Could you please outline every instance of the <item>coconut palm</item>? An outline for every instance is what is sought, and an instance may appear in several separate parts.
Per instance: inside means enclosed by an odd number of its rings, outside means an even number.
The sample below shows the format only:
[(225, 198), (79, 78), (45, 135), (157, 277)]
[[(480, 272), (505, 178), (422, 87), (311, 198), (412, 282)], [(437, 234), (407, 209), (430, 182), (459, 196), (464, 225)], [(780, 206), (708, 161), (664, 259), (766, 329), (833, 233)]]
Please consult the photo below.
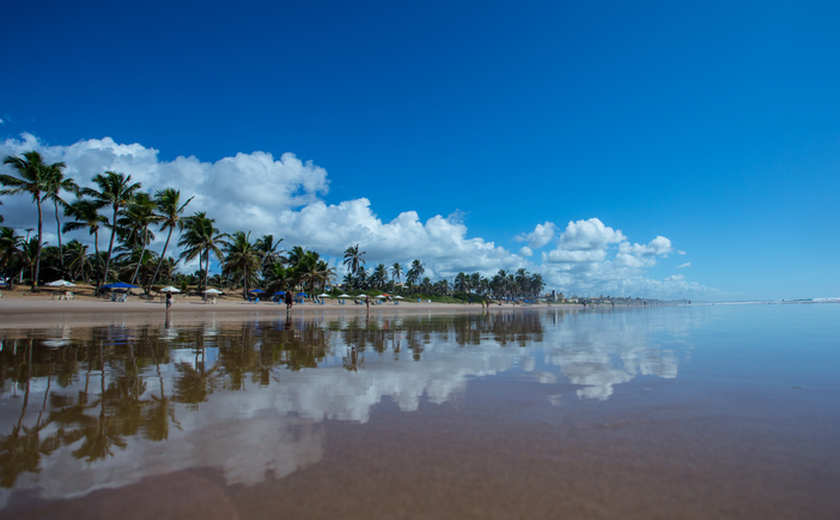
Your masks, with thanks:
[(94, 241), (97, 275), (95, 278), (97, 290), (100, 284), (101, 264), (101, 257), (98, 245), (98, 232), (102, 226), (107, 224), (107, 219), (99, 213), (99, 209), (103, 206), (101, 202), (89, 199), (82, 198), (75, 201), (66, 207), (64, 211), (65, 215), (74, 219), (73, 221), (65, 223), (62, 230), (65, 233), (86, 227), (88, 228), (90, 234), (94, 236)]
[(144, 258), (147, 246), (154, 238), (154, 234), (149, 231), (149, 226), (160, 222), (164, 218), (156, 213), (157, 206), (150, 193), (141, 192), (136, 194), (133, 199), (126, 207), (117, 221), (127, 247), (133, 251), (140, 248), (139, 260), (129, 283), (134, 284)]
[(272, 269), (274, 264), (278, 262), (284, 262), (287, 260), (277, 249), (283, 240), (282, 238), (276, 241), (274, 241), (273, 235), (269, 234), (263, 236), (256, 240), (254, 246), (261, 257), (261, 264), (264, 275), (268, 273)]
[(222, 273), (240, 277), (243, 284), (243, 295), (244, 299), (248, 299), (248, 294), (251, 284), (254, 280), (255, 274), (259, 268), (261, 263), (261, 256), (259, 252), (250, 241), (250, 232), (236, 231), (230, 237), (228, 241), (222, 241), (225, 256), (222, 265)]
[(407, 274), (407, 281), (411, 284), (416, 284), (420, 279), (425, 272), (424, 265), (419, 259), (415, 259), (412, 263), (410, 268)]
[(399, 262), (395, 262), (391, 268), (391, 272), (392, 280), (395, 284), (400, 282), (403, 272), (403, 267)]
[(107, 170), (104, 174), (98, 174), (93, 177), (93, 181), (100, 189), (86, 188), (81, 191), (82, 194), (93, 198), (104, 205), (110, 205), (113, 210), (113, 215), (109, 222), (111, 229), (111, 235), (106, 259), (105, 270), (102, 276), (105, 282), (109, 273), (114, 241), (116, 234), (118, 213), (132, 201), (136, 192), (141, 188), (141, 183), (131, 183), (131, 176)]
[(195, 197), (191, 197), (181, 205), (180, 200), (180, 191), (171, 188), (155, 191), (154, 201), (157, 207), (158, 214), (161, 218), (161, 226), (160, 231), (168, 230), (168, 232), (164, 247), (160, 255), (157, 267), (148, 287), (153, 286), (160, 272), (173, 231), (179, 224), (181, 215), (189, 203)]
[(62, 196), (62, 191), (77, 194), (80, 188), (72, 178), (65, 177), (63, 171), (65, 164), (62, 162), (51, 165), (48, 175), (46, 194), (46, 198), (52, 201), (54, 205), (60, 263), (62, 275), (65, 269), (64, 262), (64, 252), (61, 239), (62, 234), (59, 216), (59, 206), (66, 208), (69, 204)]
[(365, 261), (362, 256), (367, 253), (364, 251), (360, 251), (360, 246), (357, 242), (356, 246), (351, 246), (346, 249), (344, 253), (344, 260), (343, 264), (349, 269), (350, 273), (355, 275), (358, 271), (360, 267), (365, 265)]
[(384, 290), (386, 285), (388, 276), (387, 273), (387, 269), (384, 264), (380, 263), (375, 267), (371, 276), (371, 284), (375, 287)]
[(184, 231), (178, 243), (179, 246), (184, 246), (185, 248), (180, 257), (189, 261), (198, 257), (200, 265), (203, 257), (205, 264), (203, 276), (203, 288), (207, 290), (207, 274), (209, 270), (209, 260), (211, 252), (222, 262), (224, 257), (220, 246), (228, 235), (222, 233), (214, 227), (215, 220), (208, 218), (204, 212), (198, 212), (191, 216), (181, 219), (179, 226)]
[(49, 180), (54, 171), (65, 167), (64, 163), (58, 162), (51, 165), (46, 164), (40, 154), (36, 151), (23, 153), (23, 157), (13, 156), (5, 156), (3, 163), (9, 165), (18, 172), (18, 177), (6, 174), (0, 174), (0, 184), (8, 188), (0, 190), (0, 195), (6, 195), (29, 194), (37, 207), (38, 219), (37, 247), (35, 248), (34, 265), (34, 272), (31, 289), (35, 290), (37, 286), (40, 266), (40, 253), (42, 244), (43, 226), (42, 202), (45, 194), (49, 189)]
[(19, 271), (14, 268), (16, 263), (18, 263), (19, 257), (24, 246), (24, 238), (16, 233), (13, 228), (3, 227), (0, 230), (0, 266), (8, 276), (10, 288), (13, 284), (15, 277)]
[(64, 252), (65, 258), (69, 275), (74, 280), (81, 280), (85, 281), (89, 279), (92, 273), (92, 266), (88, 252), (89, 247), (79, 241), (74, 239), (67, 243)]

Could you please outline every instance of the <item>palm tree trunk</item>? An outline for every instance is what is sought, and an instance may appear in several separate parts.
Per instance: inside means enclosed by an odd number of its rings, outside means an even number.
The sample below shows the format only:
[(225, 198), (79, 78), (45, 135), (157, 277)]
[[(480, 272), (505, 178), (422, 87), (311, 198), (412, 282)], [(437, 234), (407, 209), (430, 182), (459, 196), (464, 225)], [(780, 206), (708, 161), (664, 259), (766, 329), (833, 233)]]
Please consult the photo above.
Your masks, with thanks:
[(209, 271), (209, 256), (210, 252), (208, 248), (205, 254), (205, 263), (204, 284), (204, 290), (206, 293), (207, 287), (207, 283)]
[(168, 235), (157, 266), (156, 270), (150, 283), (146, 291), (147, 295), (151, 288), (155, 282), (165, 257), (165, 253), (173, 231), (173, 227), (170, 227)]
[(103, 276), (103, 281), (107, 282), (108, 275), (110, 266), (111, 257), (116, 230), (117, 209), (115, 206), (112, 222), (111, 235), (110, 239), (108, 252), (106, 260), (105, 271), (102, 276)]
[(97, 264), (97, 269), (96, 288), (95, 293), (98, 294), (100, 285), (100, 277), (102, 276), (101, 265), (101, 259), (98, 244), (98, 231), (94, 231), (95, 241), (95, 253)]
[(42, 210), (40, 198), (39, 197), (37, 202), (38, 214), (38, 237), (36, 253), (35, 268), (32, 283), (31, 290), (36, 292), (39, 276), (40, 260), (42, 241)]
[(144, 230), (144, 238), (143, 245), (138, 263), (130, 283), (133, 285), (137, 277), (139, 270), (146, 248), (146, 244), (148, 236), (148, 230), (146, 227)]
[(60, 263), (62, 278), (66, 275), (65, 266), (64, 260), (63, 249), (61, 238), (61, 230), (58, 209), (58, 201), (54, 199), (55, 212), (55, 216), (57, 228), (57, 232), (58, 242), (60, 257)]

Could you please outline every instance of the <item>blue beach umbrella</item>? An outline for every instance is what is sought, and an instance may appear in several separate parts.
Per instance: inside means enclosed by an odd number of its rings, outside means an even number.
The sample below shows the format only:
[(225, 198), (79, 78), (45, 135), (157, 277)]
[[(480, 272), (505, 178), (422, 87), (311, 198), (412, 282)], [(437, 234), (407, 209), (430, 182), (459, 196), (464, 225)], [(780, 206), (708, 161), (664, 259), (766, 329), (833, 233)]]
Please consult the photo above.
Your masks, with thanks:
[(277, 296), (279, 295), (283, 296), (287, 293), (284, 291), (279, 291), (275, 293), (274, 292), (273, 296)]
[(137, 286), (122, 282), (115, 282), (117, 283), (106, 284), (101, 286), (102, 288), (111, 289), (127, 289), (140, 288)]
[(297, 296), (302, 297), (307, 297), (309, 296), (305, 293), (301, 292), (302, 293), (298, 293)]
[(260, 289), (252, 289), (248, 292), (253, 293), (263, 293), (266, 292)]

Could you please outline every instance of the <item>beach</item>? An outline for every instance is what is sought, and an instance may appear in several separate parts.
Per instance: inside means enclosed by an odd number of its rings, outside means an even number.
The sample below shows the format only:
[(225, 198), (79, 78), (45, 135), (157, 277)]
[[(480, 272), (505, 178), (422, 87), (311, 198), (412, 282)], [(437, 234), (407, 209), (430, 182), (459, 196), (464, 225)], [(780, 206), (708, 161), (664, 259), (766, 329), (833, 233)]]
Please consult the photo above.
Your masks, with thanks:
[[(3, 291), (4, 297), (0, 301), (0, 329), (25, 325), (44, 325), (50, 323), (71, 323), (81, 325), (104, 323), (114, 319), (114, 315), (120, 315), (120, 321), (128, 324), (160, 321), (167, 314), (164, 297), (158, 296), (148, 300), (136, 295), (129, 295), (125, 302), (112, 301), (107, 297), (94, 297), (91, 290), (67, 300), (59, 299), (63, 292), (54, 290), (42, 290), (37, 293), (32, 293), (25, 289), (19, 288), (13, 291)], [(419, 313), (445, 313), (482, 312), (481, 304), (462, 304), (423, 302), (400, 300), (398, 305), (389, 300), (377, 305), (372, 299), (369, 311), (364, 304), (355, 304), (353, 299), (347, 299), (343, 305), (334, 299), (325, 299), (324, 305), (307, 300), (301, 304), (294, 304), (290, 314), (294, 316), (318, 316), (389, 315)], [(252, 303), (245, 301), (240, 294), (217, 297), (214, 304), (200, 296), (189, 296), (175, 295), (169, 312), (170, 319), (179, 322), (201, 320), (210, 315), (218, 316), (223, 315), (236, 319), (256, 315), (267, 317), (286, 314), (285, 305), (268, 300)], [(547, 304), (521, 305), (506, 304), (502, 305), (492, 304), (489, 311), (547, 307)], [(572, 305), (562, 305), (568, 308), (579, 307)]]

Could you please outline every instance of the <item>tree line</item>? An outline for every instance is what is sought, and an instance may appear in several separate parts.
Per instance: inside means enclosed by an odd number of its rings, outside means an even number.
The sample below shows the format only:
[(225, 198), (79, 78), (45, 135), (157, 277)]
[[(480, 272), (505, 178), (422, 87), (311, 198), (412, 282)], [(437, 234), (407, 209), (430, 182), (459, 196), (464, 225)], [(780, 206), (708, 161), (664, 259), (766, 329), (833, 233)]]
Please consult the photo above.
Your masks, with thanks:
[[(185, 213), (193, 197), (185, 198), (173, 187), (146, 193), (139, 182), (133, 182), (130, 175), (109, 171), (92, 176), (92, 187), (82, 187), (64, 173), (67, 164), (60, 162), (48, 164), (36, 150), (17, 156), (6, 156), (3, 162), (11, 167), (17, 175), (0, 174), (1, 195), (22, 195), (30, 197), (38, 212), (37, 228), (28, 229), (25, 238), (9, 227), (0, 227), (0, 269), (10, 285), (26, 277), (33, 291), (38, 285), (58, 278), (93, 283), (97, 292), (109, 281), (120, 281), (139, 286), (148, 294), (157, 287), (170, 284), (186, 290), (190, 286), (206, 291), (209, 287), (240, 289), (245, 299), (255, 287), (270, 293), (282, 290), (335, 291), (367, 291), (374, 290), (426, 295), (536, 298), (545, 286), (541, 276), (521, 269), (515, 273), (500, 271), (489, 280), (478, 273), (460, 273), (451, 281), (444, 279), (433, 282), (425, 274), (424, 264), (418, 259), (405, 268), (399, 261), (390, 266), (379, 264), (369, 271), (359, 244), (347, 248), (344, 254), (344, 265), (347, 271), (342, 284), (335, 285), (336, 271), (318, 253), (298, 246), (283, 251), (279, 246), (282, 241), (269, 234), (253, 239), (250, 231), (221, 232), (205, 212)], [(44, 205), (54, 212), (57, 245), (44, 244)], [(63, 244), (62, 235), (79, 229), (91, 234), (93, 249), (76, 239)], [(198, 260), (199, 269), (190, 275), (177, 271), (178, 262)], [(183, 249), (178, 258), (166, 255), (176, 230), (178, 234), (177, 245)], [(156, 233), (164, 233), (166, 238), (160, 252), (149, 247), (156, 238)], [(209, 276), (211, 256), (219, 262), (221, 273)], [(100, 240), (107, 237), (107, 249), (100, 251)]]

